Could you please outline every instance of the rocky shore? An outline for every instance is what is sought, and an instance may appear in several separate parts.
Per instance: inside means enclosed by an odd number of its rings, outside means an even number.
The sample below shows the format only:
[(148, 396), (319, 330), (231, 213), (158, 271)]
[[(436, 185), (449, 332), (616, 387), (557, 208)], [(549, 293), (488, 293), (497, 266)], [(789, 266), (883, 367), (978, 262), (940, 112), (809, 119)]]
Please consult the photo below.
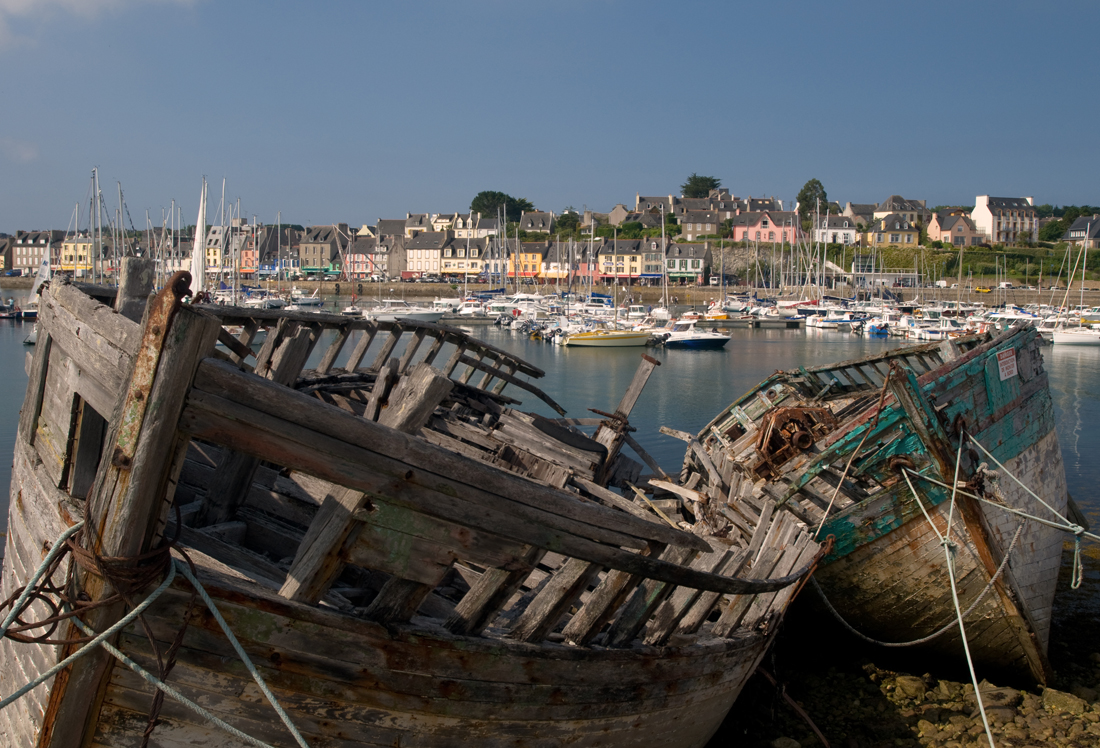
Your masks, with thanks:
[[(774, 687), (761, 672), (752, 678), (709, 748), (809, 748), (824, 745), (790, 701), (803, 710), (833, 748), (985, 748), (989, 746), (961, 650), (956, 661), (934, 661), (908, 650), (874, 648), (858, 642), (812, 605), (812, 591), (806, 589), (762, 667), (779, 682)], [(979, 684), (997, 748), (1094, 748), (1100, 745), (1100, 551), (1094, 546), (1084, 549), (1085, 579), (1079, 590), (1070, 590), (1070, 546), (1063, 557), (1049, 653), (1056, 679), (1047, 687), (998, 679), (993, 673)]]

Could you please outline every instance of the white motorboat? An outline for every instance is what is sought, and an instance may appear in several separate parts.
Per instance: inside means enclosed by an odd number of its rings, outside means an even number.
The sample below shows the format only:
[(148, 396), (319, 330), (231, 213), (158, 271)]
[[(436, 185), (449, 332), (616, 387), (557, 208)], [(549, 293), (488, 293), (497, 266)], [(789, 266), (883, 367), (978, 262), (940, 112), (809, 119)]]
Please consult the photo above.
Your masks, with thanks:
[(667, 348), (698, 349), (716, 349), (724, 347), (730, 341), (730, 336), (715, 332), (694, 329), (697, 321), (693, 320), (679, 320), (674, 322), (665, 336), (662, 345)]
[(1058, 346), (1076, 345), (1083, 346), (1100, 346), (1100, 329), (1093, 328), (1088, 326), (1078, 326), (1074, 327), (1064, 327), (1054, 330), (1051, 334), (1053, 343)]
[(445, 312), (426, 307), (414, 305), (400, 299), (383, 299), (379, 304), (364, 311), (364, 316), (375, 321), (390, 322), (401, 319), (433, 323), (438, 322)]

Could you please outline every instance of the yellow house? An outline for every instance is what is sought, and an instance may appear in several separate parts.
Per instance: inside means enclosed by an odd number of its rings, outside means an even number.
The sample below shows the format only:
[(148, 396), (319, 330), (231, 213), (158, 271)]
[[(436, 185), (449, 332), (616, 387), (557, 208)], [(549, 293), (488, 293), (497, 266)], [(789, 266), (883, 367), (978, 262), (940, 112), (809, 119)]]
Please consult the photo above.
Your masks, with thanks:
[(92, 251), (93, 243), (91, 238), (86, 236), (74, 236), (63, 241), (60, 253), (58, 266), (57, 270), (64, 272), (71, 273), (74, 278), (82, 278), (92, 273)]
[(876, 220), (871, 226), (871, 230), (864, 235), (866, 246), (887, 246), (914, 247), (918, 245), (920, 240), (920, 226), (895, 213)]

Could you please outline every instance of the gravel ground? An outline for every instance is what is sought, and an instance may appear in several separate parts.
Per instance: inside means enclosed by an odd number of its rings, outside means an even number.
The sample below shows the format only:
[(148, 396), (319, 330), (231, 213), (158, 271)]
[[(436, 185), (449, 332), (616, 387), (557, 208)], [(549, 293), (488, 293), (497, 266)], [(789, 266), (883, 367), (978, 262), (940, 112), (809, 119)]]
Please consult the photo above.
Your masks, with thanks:
[[(956, 662), (932, 660), (918, 652), (877, 648), (862, 644), (800, 597), (762, 667), (777, 678), (781, 686), (775, 687), (759, 671), (750, 681), (708, 748), (809, 748), (823, 743), (783, 696), (783, 691), (807, 713), (832, 748), (986, 748), (988, 744), (963, 657)], [(1057, 679), (1046, 689), (979, 670), (980, 686), (997, 748), (1095, 748), (1100, 742), (1100, 550), (1094, 545), (1085, 547), (1085, 580), (1079, 590), (1070, 590), (1070, 546), (1064, 554), (1055, 607), (1049, 656)]]

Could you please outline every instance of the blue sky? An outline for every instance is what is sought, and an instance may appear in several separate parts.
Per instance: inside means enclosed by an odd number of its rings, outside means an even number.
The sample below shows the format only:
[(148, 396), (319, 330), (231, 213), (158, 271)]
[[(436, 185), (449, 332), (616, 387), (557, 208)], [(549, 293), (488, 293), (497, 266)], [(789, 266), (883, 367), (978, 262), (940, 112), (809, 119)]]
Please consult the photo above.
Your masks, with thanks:
[(1100, 19), (1097, 2), (818, 3), (773, 1), (756, 3), (511, 1), (388, 3), (205, 2), (201, 0), (0, 0), (0, 231), (66, 226), (76, 203), (86, 199), (91, 168), (97, 166), (112, 210), (120, 180), (135, 227), (144, 228), (146, 209), (156, 224), (173, 197), (193, 223), (201, 178), (206, 174), (216, 203), (225, 177), (227, 199), (240, 199), (244, 216), (306, 224), (367, 223), (412, 212), (463, 211), (477, 192), (491, 188), (529, 199), (540, 209), (559, 211), (568, 205), (606, 211), (641, 194), (676, 194), (690, 172), (716, 176), (738, 196), (773, 195), (790, 201), (809, 178), (819, 178), (833, 200), (876, 203), (895, 193), (936, 204), (971, 204), (975, 195), (1034, 196), (1038, 203), (1100, 204), (1096, 180), (1097, 65), (1092, 34)]

